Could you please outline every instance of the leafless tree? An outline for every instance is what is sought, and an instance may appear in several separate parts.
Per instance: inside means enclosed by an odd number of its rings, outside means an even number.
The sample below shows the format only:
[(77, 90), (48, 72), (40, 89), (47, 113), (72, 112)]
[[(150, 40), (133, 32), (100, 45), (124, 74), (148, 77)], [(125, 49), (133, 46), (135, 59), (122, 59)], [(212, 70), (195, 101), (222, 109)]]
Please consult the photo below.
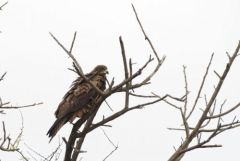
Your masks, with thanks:
[[(72, 53), (77, 34), (75, 31), (70, 48), (68, 49), (51, 33), (50, 34), (57, 43), (73, 61), (73, 70), (93, 87), (102, 97), (96, 102), (96, 106), (100, 107), (103, 102), (108, 98), (116, 94), (121, 93), (125, 93), (124, 105), (120, 110), (110, 115), (106, 116), (101, 120), (96, 120), (95, 117), (98, 113), (98, 107), (84, 125), (80, 118), (73, 126), (69, 138), (62, 138), (66, 145), (64, 161), (76, 161), (79, 156), (83, 152), (82, 146), (87, 135), (95, 130), (104, 126), (110, 127), (108, 123), (118, 118), (131, 111), (149, 106), (157, 103), (163, 101), (176, 109), (180, 114), (182, 121), (181, 127), (173, 128), (169, 128), (169, 130), (184, 132), (184, 136), (179, 146), (175, 150), (171, 157), (170, 155), (169, 161), (180, 161), (184, 156), (186, 152), (201, 148), (214, 148), (221, 147), (221, 144), (212, 144), (211, 142), (213, 138), (226, 131), (236, 128), (240, 126), (239, 120), (235, 117), (228, 123), (221, 121), (226, 117), (240, 107), (240, 102), (224, 111), (226, 100), (223, 100), (220, 106), (218, 106), (217, 97), (228, 74), (239, 53), (240, 45), (240, 41), (232, 55), (227, 53), (228, 61), (222, 74), (220, 74), (213, 69), (213, 72), (219, 80), (213, 92), (209, 97), (203, 93), (203, 89), (206, 83), (206, 79), (209, 74), (214, 54), (212, 54), (199, 88), (197, 91), (197, 95), (194, 99), (192, 105), (190, 105), (189, 89), (186, 69), (185, 65), (183, 68), (183, 72), (185, 81), (185, 92), (182, 98), (178, 98), (167, 94), (160, 96), (154, 93), (150, 95), (142, 95), (135, 92), (135, 90), (147, 85), (160, 69), (165, 59), (165, 56), (159, 57), (159, 55), (145, 31), (134, 7), (132, 6), (138, 23), (146, 41), (150, 46), (154, 56), (154, 58), (150, 55), (144, 64), (138, 69), (134, 71), (133, 66), (132, 59), (127, 59), (127, 55), (125, 51), (124, 44), (121, 36), (119, 37), (123, 66), (124, 77), (121, 82), (115, 84), (114, 78), (110, 81), (108, 89), (102, 91), (93, 84), (85, 75), (80, 65)], [(23, 123), (17, 138), (10, 138), (4, 120), (2, 123), (2, 134), (0, 137), (0, 150), (7, 152), (16, 152), (20, 154), (25, 161), (30, 160), (22, 152), (19, 146), (23, 131)], [(0, 114), (3, 115), (5, 110), (26, 108), (42, 104), (43, 103), (34, 103), (29, 105), (19, 106), (14, 106), (10, 105), (10, 102), (3, 102), (0, 96)], [(32, 153), (41, 158), (41, 160), (51, 161), (56, 156), (55, 160), (57, 160), (61, 144), (60, 142), (56, 149), (50, 155), (46, 157), (40, 154), (26, 144), (25, 145)], [(135, 81), (149, 65), (149, 64), (155, 61), (157, 62), (155, 67), (147, 76), (143, 77), (141, 81)], [(130, 105), (129, 102), (132, 97), (138, 97), (144, 100), (148, 98), (154, 99), (140, 104)], [(112, 142), (109, 136), (108, 136), (103, 129), (103, 133), (114, 148), (103, 160), (105, 160), (117, 150), (118, 146)], [(196, 122), (192, 121), (195, 113), (197, 113), (198, 107), (200, 107), (202, 112)], [(6, 73), (3, 73), (0, 78), (0, 82), (4, 80)], [(7, 2), (0, 6), (0, 11), (8, 3)], [(178, 104), (171, 103), (171, 100), (177, 100)], [(204, 101), (205, 105), (203, 107), (200, 101)]]
[[(134, 89), (140, 88), (148, 84), (152, 78), (159, 70), (165, 59), (165, 55), (160, 58), (151, 41), (144, 30), (144, 29), (133, 5), (132, 6), (137, 20), (145, 39), (151, 47), (154, 57), (156, 58), (153, 59), (151, 55), (148, 60), (137, 71), (133, 71), (131, 59), (127, 60), (123, 41), (120, 35), (119, 39), (123, 63), (123, 67), (125, 76), (121, 82), (115, 85), (114, 78), (109, 84), (109, 88), (104, 91), (99, 90), (88, 78), (84, 76), (83, 70), (78, 62), (75, 58), (72, 52), (77, 33), (74, 33), (73, 39), (69, 51), (51, 32), (50, 34), (57, 43), (66, 53), (72, 60), (74, 69), (71, 69), (74, 71), (86, 81), (102, 96), (97, 102), (97, 106), (99, 106), (109, 97), (120, 92), (125, 92), (125, 104), (121, 110), (110, 115), (97, 122), (93, 122), (98, 110), (98, 108), (85, 123), (81, 131), (80, 130), (82, 123), (80, 119), (73, 125), (72, 130), (68, 139), (64, 138), (63, 139), (66, 144), (66, 148), (64, 161), (76, 161), (79, 155), (82, 151), (82, 145), (87, 134), (102, 126), (109, 126), (107, 123), (133, 110), (138, 109), (163, 101), (172, 106), (179, 112), (182, 119), (182, 128), (169, 128), (170, 130), (185, 131), (185, 136), (178, 148), (176, 148), (174, 154), (169, 159), (169, 161), (177, 161), (181, 160), (185, 153), (198, 148), (208, 148), (221, 147), (221, 144), (209, 144), (210, 141), (219, 134), (223, 132), (240, 126), (240, 123), (235, 117), (231, 122), (222, 124), (221, 119), (225, 116), (231, 113), (239, 107), (240, 103), (239, 103), (225, 111), (222, 110), (226, 101), (223, 102), (219, 108), (219, 112), (217, 114), (217, 104), (216, 98), (218, 95), (226, 77), (234, 61), (239, 54), (240, 42), (232, 56), (227, 53), (227, 55), (229, 60), (224, 71), (221, 75), (214, 71), (219, 80), (218, 84), (210, 97), (204, 95), (205, 105), (202, 109), (202, 113), (201, 115), (195, 124), (189, 121), (197, 109), (200, 100), (203, 96), (202, 92), (212, 61), (214, 54), (211, 57), (193, 105), (189, 108), (189, 91), (186, 71), (186, 67), (184, 65), (183, 70), (185, 81), (185, 94), (180, 98), (174, 97), (168, 94), (161, 96), (154, 93), (151, 95), (146, 96), (135, 93)], [(132, 83), (135, 78), (141, 75), (143, 70), (155, 59), (158, 62), (154, 70), (139, 83)], [(132, 97), (139, 97), (143, 99), (148, 98), (152, 98), (155, 100), (148, 102), (132, 106), (129, 105), (129, 101)], [(117, 147), (104, 132), (105, 135), (115, 148), (104, 160), (106, 160), (117, 148)], [(174, 99), (182, 103), (180, 106), (170, 102)], [(197, 140), (197, 144), (193, 144), (193, 140)], [(215, 128), (209, 128), (215, 123)]]
[[(137, 21), (140, 27), (145, 39), (151, 47), (154, 57), (154, 58), (150, 55), (148, 60), (137, 71), (133, 71), (132, 64), (132, 59), (127, 60), (123, 41), (120, 35), (119, 40), (120, 45), (123, 63), (124, 74), (125, 76), (121, 82), (115, 85), (114, 78), (112, 80), (109, 84), (109, 88), (104, 91), (102, 91), (95, 86), (84, 74), (82, 69), (80, 65), (72, 53), (73, 48), (77, 33), (75, 32), (69, 51), (51, 32), (50, 34), (57, 43), (67, 54), (73, 61), (73, 65), (74, 69), (73, 70), (93, 87), (102, 97), (97, 101), (96, 106), (100, 106), (107, 98), (117, 93), (124, 92), (125, 94), (125, 101), (124, 105), (121, 110), (113, 113), (112, 115), (105, 117), (101, 120), (94, 123), (92, 123), (98, 111), (98, 107), (97, 109), (86, 122), (82, 130), (79, 131), (80, 127), (82, 124), (82, 120), (80, 119), (74, 124), (70, 135), (68, 139), (63, 138), (66, 144), (65, 161), (76, 161), (79, 155), (82, 151), (82, 145), (87, 134), (98, 128), (102, 126), (108, 126), (107, 123), (133, 110), (140, 109), (147, 106), (151, 105), (168, 98), (182, 100), (174, 97), (167, 94), (161, 97), (153, 95), (149, 96), (145, 96), (134, 93), (134, 89), (140, 88), (144, 86), (149, 84), (151, 79), (159, 70), (165, 59), (165, 55), (160, 58), (151, 41), (145, 32), (141, 23), (139, 19), (136, 11), (133, 5), (132, 6), (133, 10), (135, 14)], [(133, 80), (142, 74), (145, 69), (154, 59), (156, 60), (157, 64), (154, 70), (147, 75), (143, 80), (137, 83), (133, 83)], [(143, 100), (147, 97), (152, 97), (154, 100), (132, 106), (129, 105), (129, 101), (133, 97), (141, 97)], [(113, 144), (116, 151), (117, 146)], [(109, 154), (111, 155), (114, 151)], [(109, 140), (110, 141), (109, 137), (107, 137)]]

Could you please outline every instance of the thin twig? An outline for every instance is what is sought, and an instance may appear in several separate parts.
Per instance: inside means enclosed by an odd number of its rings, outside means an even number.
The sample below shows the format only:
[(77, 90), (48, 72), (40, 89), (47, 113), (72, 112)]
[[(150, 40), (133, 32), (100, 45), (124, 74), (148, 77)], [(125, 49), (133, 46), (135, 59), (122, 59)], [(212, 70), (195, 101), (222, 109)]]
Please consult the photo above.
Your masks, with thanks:
[(104, 129), (102, 127), (101, 129), (102, 131), (105, 136), (112, 145), (112, 146), (116, 148), (117, 147), (109, 137), (106, 133)]
[[(165, 99), (163, 101), (169, 105), (179, 110), (181, 110), (181, 107), (178, 106), (172, 103)], [(173, 98), (176, 100), (178, 100), (178, 98), (175, 99), (176, 98), (174, 97), (173, 97), (167, 94), (168, 95), (164, 95), (167, 96), (164, 98), (171, 97), (169, 98)], [(153, 95), (159, 97), (157, 98), (162, 98), (162, 97), (152, 92)]]
[(7, 73), (6, 71), (0, 78), (0, 81), (2, 81)]
[(164, 61), (166, 57), (164, 55), (161, 60), (158, 55), (158, 54), (153, 45), (151, 41), (147, 35), (138, 16), (137, 12), (133, 4), (132, 3), (132, 7), (136, 18), (139, 25), (144, 36), (146, 41), (147, 41), (151, 48), (154, 54), (157, 59), (158, 63), (156, 67), (152, 73), (149, 73), (151, 74), (147, 77), (146, 78), (146, 79), (142, 81), (142, 84), (147, 83), (155, 74), (157, 72)]
[(224, 112), (223, 112), (220, 114), (215, 115), (207, 117), (207, 119), (213, 119), (221, 117), (226, 115), (230, 113), (236, 109), (240, 106), (240, 101), (239, 103), (235, 105), (235, 106)]
[(104, 129), (102, 127), (101, 130), (102, 130), (104, 135), (110, 143), (114, 148), (103, 160), (104, 161), (106, 161), (108, 157), (109, 158), (118, 148), (118, 146), (116, 146), (106, 133)]
[[(133, 70), (132, 67), (133, 63), (132, 65), (132, 59), (130, 57), (129, 62), (129, 76), (132, 77)], [(130, 81), (129, 84), (129, 86), (132, 86), (132, 81)], [(132, 91), (134, 92), (133, 88)]]
[(200, 87), (198, 91), (197, 97), (196, 97), (192, 108), (187, 117), (186, 116), (187, 120), (188, 120), (192, 114), (195, 109), (196, 106), (200, 97), (204, 84), (209, 71), (209, 69), (211, 65), (213, 59), (214, 53), (212, 53), (210, 60), (206, 69), (206, 71), (203, 77), (203, 79), (201, 83)]
[(133, 4), (132, 3), (132, 7), (136, 17), (138, 23), (141, 29), (143, 34), (144, 34), (145, 40), (147, 40), (152, 50), (158, 61), (159, 62), (163, 61), (159, 59), (161, 58), (159, 58), (157, 53), (151, 41), (148, 37), (143, 27), (139, 18), (136, 10)]
[(0, 6), (0, 10), (2, 10), (3, 7), (8, 4), (8, 1), (6, 2)]
[(105, 99), (104, 101), (108, 107), (111, 111), (115, 111), (113, 109)]
[(77, 32), (75, 32), (74, 35), (71, 45), (69, 52), (72, 53), (72, 49), (73, 49), (76, 38)]
[(48, 160), (47, 157), (44, 156), (35, 150), (31, 147), (25, 143), (23, 144), (31, 151), (35, 154), (40, 157), (44, 160)]
[(146, 98), (157, 98), (159, 96), (153, 95), (147, 95), (137, 94), (130, 92), (129, 94), (132, 96)]
[(53, 152), (46, 158), (49, 158), (45, 161), (51, 161), (56, 154), (59, 150), (63, 142), (62, 140), (61, 144), (59, 141), (59, 144)]
[(28, 161), (30, 160), (22, 153), (22, 150), (21, 152), (18, 148), (16, 151), (21, 155), (23, 160)]
[(184, 122), (187, 122), (186, 116), (188, 101), (188, 96), (189, 92), (188, 87), (187, 75), (186, 70), (186, 66), (183, 66), (184, 81), (185, 83), (185, 97), (186, 95), (184, 102), (184, 109), (182, 118), (186, 121), (182, 121)]
[(27, 105), (19, 106), (1, 106), (0, 108), (3, 109), (18, 109), (22, 108), (31, 107), (43, 104), (43, 102), (39, 102), (41, 103), (35, 103)]
[(60, 42), (51, 32), (50, 34), (51, 36), (57, 43), (68, 55), (73, 61), (74, 64), (79, 72), (80, 76), (81, 77), (93, 87), (99, 94), (103, 96), (104, 94), (104, 92), (99, 89), (99, 88), (94, 85), (92, 81), (87, 78), (83, 73), (83, 71), (81, 67), (76, 59), (72, 53), (70, 52), (73, 47), (74, 42), (75, 42), (76, 37), (76, 33), (75, 31), (71, 46), (70, 51), (67, 50), (61, 42), (60, 44)]

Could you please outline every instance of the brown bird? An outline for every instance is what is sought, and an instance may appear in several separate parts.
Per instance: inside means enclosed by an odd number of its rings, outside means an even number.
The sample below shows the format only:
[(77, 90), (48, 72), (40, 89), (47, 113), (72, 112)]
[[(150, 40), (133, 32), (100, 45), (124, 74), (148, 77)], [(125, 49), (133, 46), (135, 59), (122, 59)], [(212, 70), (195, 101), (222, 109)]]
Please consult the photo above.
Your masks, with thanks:
[[(59, 105), (57, 111), (56, 109), (55, 115), (57, 119), (54, 123), (49, 130), (47, 134), (51, 139), (50, 138), (50, 142), (52, 139), (64, 124), (68, 122), (68, 121), (72, 123), (75, 118), (78, 117), (85, 120), (81, 121), (84, 123), (91, 115), (96, 107), (96, 103), (99, 98), (100, 98), (100, 94), (86, 81), (81, 77), (78, 77), (72, 84), (72, 85), (69, 91), (64, 96), (62, 101)], [(106, 87), (106, 75), (108, 72), (107, 67), (103, 65), (98, 65), (89, 73), (85, 75), (87, 78), (91, 80), (93, 84), (101, 90), (104, 91)]]

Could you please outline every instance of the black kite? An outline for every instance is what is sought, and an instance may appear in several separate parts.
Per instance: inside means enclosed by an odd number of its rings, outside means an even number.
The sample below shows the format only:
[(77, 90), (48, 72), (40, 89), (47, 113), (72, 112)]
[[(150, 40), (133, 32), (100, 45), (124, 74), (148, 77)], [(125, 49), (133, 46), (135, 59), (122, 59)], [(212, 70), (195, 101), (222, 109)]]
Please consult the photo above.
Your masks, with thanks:
[[(67, 92), (63, 98), (62, 102), (59, 105), (57, 111), (56, 109), (55, 115), (57, 119), (49, 130), (47, 134), (52, 139), (64, 124), (68, 122), (73, 122), (73, 120), (77, 117), (81, 118), (79, 119), (85, 119), (82, 121), (86, 121), (94, 110), (95, 109), (96, 101), (100, 96), (98, 92), (87, 82), (83, 79), (84, 78), (78, 77), (72, 84), (71, 89)], [(102, 65), (98, 65), (89, 73), (85, 75), (87, 78), (91, 80), (93, 84), (101, 90), (104, 91), (106, 87), (106, 74), (108, 73), (107, 68), (106, 66)]]

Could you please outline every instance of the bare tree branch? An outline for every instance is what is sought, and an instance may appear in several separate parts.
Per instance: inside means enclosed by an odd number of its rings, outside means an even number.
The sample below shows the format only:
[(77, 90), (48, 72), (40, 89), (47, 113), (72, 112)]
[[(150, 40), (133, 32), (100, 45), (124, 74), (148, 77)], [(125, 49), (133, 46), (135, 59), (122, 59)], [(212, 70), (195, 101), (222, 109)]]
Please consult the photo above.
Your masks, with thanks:
[[(27, 105), (19, 106), (11, 106), (13, 105), (9, 106), (4, 106), (4, 103), (3, 106), (0, 106), (0, 109), (18, 109), (23, 108), (36, 106), (41, 105), (44, 103), (42, 102), (38, 103), (35, 103)], [(9, 103), (5, 103), (5, 105), (10, 103), (8, 102)]]
[(146, 78), (146, 79), (142, 81), (143, 82), (139, 84), (139, 85), (147, 83), (155, 74), (157, 72), (164, 61), (166, 57), (164, 55), (161, 60), (158, 55), (158, 54), (153, 45), (151, 41), (147, 35), (142, 25), (137, 13), (135, 8), (133, 4), (132, 3), (132, 7), (136, 17), (138, 23), (140, 27), (142, 32), (144, 35), (145, 39), (149, 44), (154, 54), (157, 59), (158, 63), (154, 71), (147, 77)]
[[(222, 117), (230, 113), (236, 109), (240, 106), (240, 103), (236, 104), (235, 106), (228, 110), (222, 113), (222, 109), (225, 102), (221, 105), (220, 112), (219, 114), (215, 115), (214, 116), (214, 112), (216, 107), (216, 98), (218, 95), (226, 77), (229, 72), (232, 65), (234, 61), (238, 55), (240, 47), (240, 40), (232, 56), (228, 56), (229, 60), (222, 75), (219, 75), (219, 80), (217, 85), (209, 100), (209, 102), (206, 97), (205, 95), (205, 100), (206, 106), (203, 110), (203, 112), (199, 119), (197, 123), (194, 127), (189, 127), (190, 132), (188, 137), (187, 137), (183, 140), (181, 144), (176, 150), (172, 156), (170, 157), (168, 161), (180, 161), (186, 152), (199, 148), (221, 147), (222, 146), (217, 144), (215, 145), (204, 145), (209, 142), (210, 142), (212, 138), (216, 137), (219, 134), (227, 130), (235, 128), (240, 126), (240, 125), (239, 121), (234, 121), (235, 119), (234, 117), (233, 122), (229, 123), (230, 124), (221, 125), (220, 120), (221, 122)], [(196, 106), (200, 97), (201, 92), (203, 88), (207, 74), (208, 74), (209, 68), (211, 64), (213, 56), (213, 53), (212, 55), (210, 61), (208, 65), (199, 90), (198, 89), (198, 94), (195, 100), (192, 108), (187, 118), (189, 118), (192, 114), (195, 109)], [(215, 129), (205, 129), (206, 126), (210, 124), (212, 118), (213, 119), (218, 117), (217, 126)], [(204, 132), (208, 132), (212, 133), (205, 141), (201, 141), (201, 133), (203, 133)], [(197, 144), (190, 147), (189, 146), (193, 139), (197, 139), (198, 140)], [(171, 128), (171, 130), (176, 130), (185, 131), (188, 129), (178, 128)], [(204, 124), (205, 120), (207, 122)]]
[(158, 55), (158, 54), (153, 45), (151, 41), (148, 37), (143, 27), (139, 18), (136, 10), (133, 4), (132, 3), (132, 7), (136, 17), (138, 23), (141, 29), (143, 34), (144, 34), (145, 40), (148, 41), (149, 44), (152, 50), (158, 61), (159, 62), (163, 61), (163, 59), (161, 60)]
[[(129, 77), (129, 74), (128, 69), (126, 56), (125, 51), (124, 44), (121, 37), (119, 37), (120, 44), (121, 48), (121, 50), (123, 61), (125, 75), (125, 79), (126, 81)], [(130, 82), (132, 81), (126, 83), (125, 98), (125, 108), (128, 108), (129, 106), (129, 90)]]
[(194, 104), (191, 110), (186, 118), (189, 119), (189, 118), (192, 114), (195, 109), (196, 106), (200, 97), (203, 87), (205, 83), (206, 78), (208, 74), (209, 69), (211, 65), (213, 59), (214, 53), (212, 53), (210, 60), (206, 69), (206, 71), (203, 77), (203, 79), (201, 83), (200, 87), (198, 91), (197, 97), (195, 99)]
[(74, 56), (71, 52), (72, 52), (72, 50), (76, 37), (76, 33), (75, 31), (74, 36), (72, 42), (71, 47), (69, 51), (65, 48), (63, 44), (61, 43), (60, 42), (51, 32), (50, 34), (51, 36), (57, 43), (68, 55), (73, 61), (74, 64), (77, 69), (77, 70), (80, 75), (80, 77), (81, 77), (93, 87), (99, 94), (103, 96), (104, 94), (105, 96), (105, 93), (95, 86), (92, 81), (89, 80), (83, 73), (83, 71), (81, 67), (78, 62)]
[(32, 152), (36, 155), (38, 156), (45, 161), (48, 161), (47, 157), (46, 157), (35, 150), (31, 147), (25, 143), (24, 145)]
[(0, 78), (0, 81), (2, 81), (7, 73), (6, 71)]
[(109, 141), (114, 148), (103, 160), (104, 161), (106, 161), (108, 157), (109, 158), (118, 148), (118, 145), (115, 145), (113, 142), (106, 133), (102, 127), (101, 129), (103, 132), (108, 141)]
[(8, 3), (8, 1), (6, 2), (0, 6), (0, 10), (2, 10), (4, 6), (6, 6)]
[(185, 119), (186, 115), (188, 102), (188, 96), (189, 92), (188, 88), (188, 84), (186, 70), (186, 66), (183, 66), (183, 70), (185, 83), (185, 97), (186, 95), (184, 102), (184, 109), (183, 116), (182, 116), (185, 121), (183, 121), (187, 123), (186, 119), (187, 121), (186, 117)]
[(240, 105), (240, 101), (239, 103), (235, 105), (235, 106), (224, 112), (216, 115), (208, 116), (207, 119), (213, 119), (221, 117), (226, 115), (237, 109)]

